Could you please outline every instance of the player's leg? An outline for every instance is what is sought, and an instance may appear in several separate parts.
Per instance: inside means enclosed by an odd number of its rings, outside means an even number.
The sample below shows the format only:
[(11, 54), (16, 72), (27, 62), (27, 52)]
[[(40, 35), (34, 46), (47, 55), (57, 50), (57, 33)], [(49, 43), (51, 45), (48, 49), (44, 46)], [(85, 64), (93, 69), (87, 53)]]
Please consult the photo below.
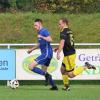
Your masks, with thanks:
[[(71, 55), (67, 57), (68, 66), (66, 65), (67, 66), (66, 69), (67, 70), (71, 69), (69, 70), (71, 71), (67, 71), (67, 75), (71, 78), (72, 78), (82, 73), (84, 70), (89, 69), (97, 69), (95, 67), (87, 62), (86, 62), (84, 66), (80, 66), (76, 68), (73, 68), (77, 65), (75, 65), (75, 61), (76, 55), (74, 54), (75, 55)], [(72, 69), (74, 70), (71, 70)]]
[[(47, 75), (45, 75), (45, 77), (48, 85), (48, 81), (52, 87), (51, 86), (50, 90), (58, 90), (58, 89), (54, 81), (55, 80), (53, 80), (51, 75), (47, 73)], [(46, 67), (48, 68), (51, 61), (51, 58), (46, 58), (44, 62), (45, 62), (44, 65), (44, 67), (45, 65), (44, 70), (46, 70), (45, 66)]]
[(69, 85), (69, 78), (67, 74), (66, 73), (66, 69), (64, 64), (62, 64), (61, 68), (61, 72), (63, 80), (64, 87), (61, 89), (68, 91), (70, 90)]
[(92, 65), (88, 63), (88, 65), (86, 64), (83, 66), (78, 66), (77, 68), (70, 72), (66, 72), (67, 75), (71, 78), (72, 78), (80, 74), (85, 70), (88, 69), (92, 69), (96, 70), (96, 68)]
[[(69, 83), (69, 78), (70, 78), (74, 77), (73, 73), (72, 73), (74, 69), (75, 65), (75, 59), (76, 55), (74, 54), (72, 55), (66, 56), (64, 57), (62, 65), (63, 65), (62, 70), (63, 71), (65, 72), (64, 73), (62, 72), (64, 75), (63, 76), (63, 80), (64, 84), (68, 84), (66, 85), (65, 85), (64, 89), (62, 89), (67, 91), (70, 90)], [(64, 68), (65, 68), (66, 69), (64, 69)]]
[(45, 71), (41, 70), (42, 69), (35, 67), (39, 64), (35, 61), (34, 61), (30, 64), (29, 65), (29, 70), (30, 70), (41, 75), (45, 75)]
[[(63, 62), (65, 65), (66, 71), (66, 75), (67, 75), (71, 78), (75, 77), (75, 76), (73, 72), (75, 71), (74, 68), (76, 66), (75, 62), (76, 56), (76, 54), (71, 54), (73, 55), (66, 56), (64, 57)], [(78, 69), (75, 73), (78, 72), (79, 73), (83, 72), (84, 68), (82, 67), (78, 68)]]
[(41, 55), (35, 59), (31, 64), (28, 65), (30, 66), (28, 66), (30, 70), (41, 75), (44, 75), (45, 77), (46, 73), (46, 72), (41, 69), (36, 67), (38, 64), (42, 65), (42, 60), (44, 60), (44, 56), (42, 55)]
[(87, 69), (91, 69), (96, 70), (95, 66), (90, 64), (87, 62), (86, 62), (84, 66), (80, 66), (76, 68), (73, 72), (73, 76), (76, 76), (80, 74), (85, 70)]
[(28, 67), (29, 67), (29, 70), (31, 70), (39, 64), (34, 60), (32, 63), (30, 63)]
[[(42, 66), (42, 70), (46, 72), (47, 72), (47, 66)], [(48, 84), (48, 79), (49, 78), (45, 77), (45, 86), (49, 85)]]

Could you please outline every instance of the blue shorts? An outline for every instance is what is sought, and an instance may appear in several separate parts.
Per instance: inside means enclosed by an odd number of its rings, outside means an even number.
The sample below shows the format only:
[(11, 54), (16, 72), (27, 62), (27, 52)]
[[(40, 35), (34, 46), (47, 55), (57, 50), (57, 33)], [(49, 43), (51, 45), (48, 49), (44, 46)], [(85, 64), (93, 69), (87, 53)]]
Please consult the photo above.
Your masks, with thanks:
[(38, 64), (45, 66), (47, 66), (48, 67), (52, 58), (49, 58), (44, 55), (42, 55), (38, 56), (35, 60)]

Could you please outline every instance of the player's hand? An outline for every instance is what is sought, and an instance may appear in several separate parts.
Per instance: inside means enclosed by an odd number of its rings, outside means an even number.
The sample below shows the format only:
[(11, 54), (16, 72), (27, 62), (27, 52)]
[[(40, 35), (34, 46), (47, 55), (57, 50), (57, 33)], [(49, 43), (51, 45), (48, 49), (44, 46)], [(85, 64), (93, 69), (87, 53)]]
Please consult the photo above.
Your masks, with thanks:
[(42, 38), (44, 36), (38, 35), (38, 38)]
[(30, 49), (26, 52), (29, 54), (33, 51)]
[(57, 52), (57, 58), (59, 61), (60, 57), (60, 53)]
[(58, 47), (56, 48), (54, 48), (53, 51), (56, 52), (58, 51)]

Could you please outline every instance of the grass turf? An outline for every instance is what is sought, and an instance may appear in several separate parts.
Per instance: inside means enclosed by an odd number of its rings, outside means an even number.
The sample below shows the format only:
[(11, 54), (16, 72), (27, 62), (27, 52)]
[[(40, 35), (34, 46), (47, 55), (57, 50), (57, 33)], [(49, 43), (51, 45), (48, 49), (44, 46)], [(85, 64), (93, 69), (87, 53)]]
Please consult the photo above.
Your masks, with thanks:
[(18, 89), (14, 90), (8, 87), (2, 85), (1, 87), (0, 85), (0, 100), (19, 100), (17, 99), (22, 100), (100, 100), (100, 85), (71, 85), (71, 90), (69, 92), (63, 91), (62, 91), (61, 87), (62, 89), (62, 85), (60, 85), (58, 86), (59, 90), (57, 91), (51, 91), (50, 92), (49, 87), (46, 87), (42, 85), (24, 85), (19, 87)]
[(14, 14), (8, 13), (0, 13), (0, 43), (36, 43), (37, 41), (37, 32), (34, 30), (33, 25), (33, 21), (37, 18), (42, 18), (44, 22), (44, 26), (51, 32), (51, 35), (53, 39), (53, 43), (59, 42), (59, 31), (60, 31), (58, 27), (58, 23), (59, 19), (63, 17), (67, 17), (70, 23), (70, 27), (73, 31), (75, 38), (75, 43), (77, 42), (82, 43), (91, 42), (100, 42), (100, 13), (86, 14), (55, 14), (49, 13), (45, 14), (39, 13), (34, 13), (29, 12), (25, 13), (18, 13)]

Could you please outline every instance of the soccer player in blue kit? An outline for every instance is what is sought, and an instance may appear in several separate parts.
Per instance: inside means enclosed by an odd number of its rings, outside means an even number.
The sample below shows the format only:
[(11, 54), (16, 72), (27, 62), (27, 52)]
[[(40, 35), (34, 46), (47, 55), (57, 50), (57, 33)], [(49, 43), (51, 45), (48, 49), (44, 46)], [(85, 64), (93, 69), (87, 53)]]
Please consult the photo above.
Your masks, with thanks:
[[(52, 90), (58, 90), (58, 89), (53, 80), (51, 75), (47, 72), (47, 68), (49, 65), (53, 55), (53, 51), (51, 46), (50, 43), (52, 40), (51, 36), (50, 35), (50, 34), (47, 29), (43, 28), (42, 24), (42, 20), (40, 19), (36, 19), (34, 22), (34, 27), (37, 31), (38, 35), (38, 45), (33, 47), (34, 48), (32, 48), (28, 50), (28, 53), (30, 53), (34, 50), (40, 48), (41, 54), (41, 55), (36, 58), (30, 65), (29, 63), (29, 69), (34, 72), (39, 74), (45, 76), (46, 81), (47, 82), (45, 83), (50, 82), (50, 85), (53, 86), (49, 89)], [(38, 68), (39, 67), (35, 67), (38, 65), (42, 65), (42, 69)]]

